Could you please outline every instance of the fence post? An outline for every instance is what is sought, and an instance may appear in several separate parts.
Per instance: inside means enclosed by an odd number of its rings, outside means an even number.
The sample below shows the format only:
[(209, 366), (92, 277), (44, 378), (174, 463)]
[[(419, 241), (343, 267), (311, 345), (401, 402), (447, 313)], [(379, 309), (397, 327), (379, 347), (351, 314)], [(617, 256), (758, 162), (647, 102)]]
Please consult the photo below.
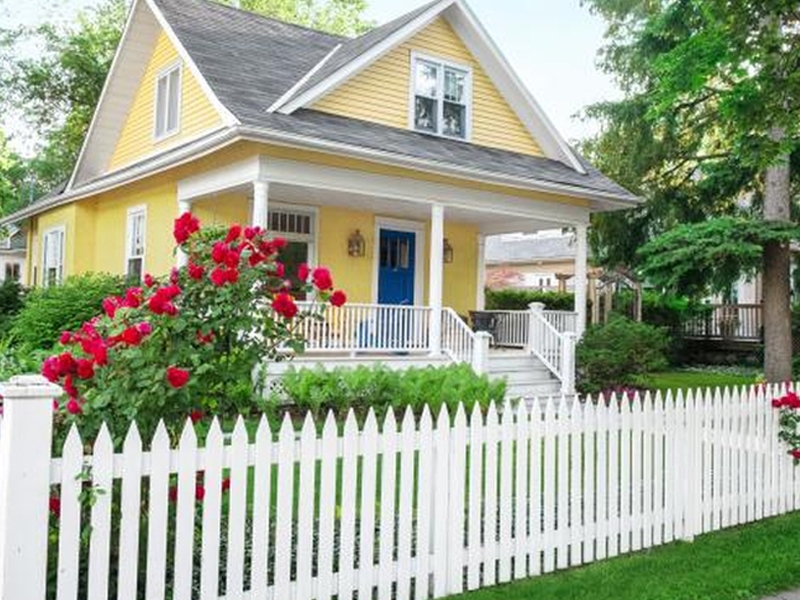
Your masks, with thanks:
[(572, 332), (567, 332), (562, 335), (564, 344), (561, 360), (562, 388), (561, 390), (562, 394), (575, 394), (576, 365), (576, 360), (575, 356), (577, 341), (577, 334)]
[(696, 535), (701, 533), (702, 500), (701, 496), (702, 478), (701, 462), (703, 439), (703, 434), (701, 418), (698, 412), (698, 403), (696, 394), (691, 394), (685, 400), (685, 406), (682, 412), (685, 418), (682, 427), (684, 434), (685, 469), (688, 476), (687, 485), (687, 492), (684, 498), (684, 523), (682, 541), (693, 542)]
[(529, 304), (529, 310), (528, 343), (527, 352), (532, 355), (536, 346), (535, 333), (538, 329), (538, 317), (541, 317), (546, 304), (534, 302), (534, 303)]
[(473, 369), (478, 375), (482, 375), (488, 373), (489, 367), (489, 356), (490, 344), (493, 338), (491, 334), (485, 331), (479, 331), (475, 333), (474, 340), (473, 356), (472, 365)]
[(44, 598), (46, 590), (50, 471), (53, 401), (62, 395), (62, 389), (38, 375), (16, 376), (6, 383), (0, 383), (0, 395), (3, 399), (3, 421), (0, 427), (0, 598)]

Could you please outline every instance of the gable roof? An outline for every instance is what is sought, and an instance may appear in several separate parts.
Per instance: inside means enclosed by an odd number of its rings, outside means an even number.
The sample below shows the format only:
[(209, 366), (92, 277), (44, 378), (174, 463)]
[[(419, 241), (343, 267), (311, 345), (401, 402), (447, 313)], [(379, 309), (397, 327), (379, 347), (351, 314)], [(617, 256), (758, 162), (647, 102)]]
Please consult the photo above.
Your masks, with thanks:
[(487, 265), (518, 264), (530, 264), (542, 261), (548, 262), (573, 260), (577, 253), (576, 247), (572, 235), (539, 235), (513, 236), (501, 235), (488, 237), (486, 241), (486, 253), (485, 258)]

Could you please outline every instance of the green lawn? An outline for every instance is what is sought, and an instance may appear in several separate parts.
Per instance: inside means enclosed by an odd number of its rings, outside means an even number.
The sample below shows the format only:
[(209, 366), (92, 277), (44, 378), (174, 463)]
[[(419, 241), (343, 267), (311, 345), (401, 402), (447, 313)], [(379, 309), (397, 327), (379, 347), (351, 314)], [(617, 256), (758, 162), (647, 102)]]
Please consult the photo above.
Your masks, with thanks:
[(737, 373), (700, 370), (694, 371), (680, 370), (667, 372), (654, 373), (641, 377), (639, 384), (643, 387), (654, 390), (671, 391), (711, 387), (737, 386), (748, 385), (754, 383), (754, 376)]
[(800, 586), (800, 512), (699, 537), (692, 543), (680, 542), (566, 571), (454, 597), (464, 600), (526, 600), (531, 598), (575, 600), (711, 600), (754, 599)]

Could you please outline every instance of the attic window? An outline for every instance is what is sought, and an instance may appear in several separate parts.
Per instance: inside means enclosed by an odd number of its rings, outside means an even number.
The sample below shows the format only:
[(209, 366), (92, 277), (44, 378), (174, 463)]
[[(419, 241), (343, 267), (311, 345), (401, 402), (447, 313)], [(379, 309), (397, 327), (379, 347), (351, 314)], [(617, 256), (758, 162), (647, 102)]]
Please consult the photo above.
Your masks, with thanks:
[(155, 136), (157, 140), (176, 133), (179, 129), (179, 124), (181, 76), (181, 65), (178, 63), (164, 70), (158, 75), (156, 83), (155, 124)]
[(471, 107), (471, 73), (468, 67), (452, 64), (441, 60), (412, 55), (412, 76), (413, 96), (411, 122), (415, 130), (442, 136), (465, 140), (469, 138)]

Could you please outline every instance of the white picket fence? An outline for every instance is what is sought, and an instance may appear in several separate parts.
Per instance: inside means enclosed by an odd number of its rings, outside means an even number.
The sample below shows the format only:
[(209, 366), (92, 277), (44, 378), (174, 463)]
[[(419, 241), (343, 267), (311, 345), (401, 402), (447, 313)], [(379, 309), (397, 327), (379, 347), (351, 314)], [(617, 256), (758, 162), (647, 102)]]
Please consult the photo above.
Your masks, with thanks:
[[(13, 383), (1, 388), (7, 409), (0, 433), (0, 481), (8, 483), (10, 459), (35, 464), (43, 455), (50, 464), (49, 474), (28, 470), (11, 494), (0, 492), (10, 511), (0, 511), (0, 539), (7, 561), (0, 563), (0, 595), (5, 598), (43, 598), (36, 587), (46, 581), (46, 561), (35, 563), (26, 551), (47, 528), (47, 497), (54, 486), (61, 497), (60, 518), (55, 522), (57, 542), (55, 597), (60, 600), (108, 598), (111, 586), (120, 600), (176, 598), (305, 600), (339, 598), (420, 599), (435, 598), (579, 565), (800, 509), (800, 474), (777, 437), (778, 415), (769, 402), (784, 390), (777, 387), (706, 391), (582, 402), (551, 397), (515, 408), (491, 406), (487, 413), (442, 410), (435, 419), (426, 408), (419, 419), (407, 412), (399, 424), (390, 412), (381, 426), (371, 412), (360, 429), (352, 412), (341, 430), (330, 416), (319, 433), (313, 420), (307, 417), (299, 434), (287, 418), (276, 437), (264, 418), (251, 439), (241, 418), (227, 439), (215, 421), (201, 447), (190, 424), (173, 450), (162, 426), (145, 451), (135, 424), (117, 455), (105, 429), (87, 455), (77, 431), (71, 430), (60, 458), (50, 459), (48, 443), (26, 458), (15, 446), (31, 453), (37, 433), (10, 437), (31, 418), (31, 402), (49, 403), (48, 389)], [(84, 522), (78, 495), (83, 484), (102, 490)], [(22, 524), (2, 520), (19, 509), (39, 516)], [(195, 498), (199, 474), (206, 493), (201, 502)], [(79, 540), (87, 525), (89, 530), (88, 552)], [(82, 484), (77, 477), (90, 472), (91, 483)]]

